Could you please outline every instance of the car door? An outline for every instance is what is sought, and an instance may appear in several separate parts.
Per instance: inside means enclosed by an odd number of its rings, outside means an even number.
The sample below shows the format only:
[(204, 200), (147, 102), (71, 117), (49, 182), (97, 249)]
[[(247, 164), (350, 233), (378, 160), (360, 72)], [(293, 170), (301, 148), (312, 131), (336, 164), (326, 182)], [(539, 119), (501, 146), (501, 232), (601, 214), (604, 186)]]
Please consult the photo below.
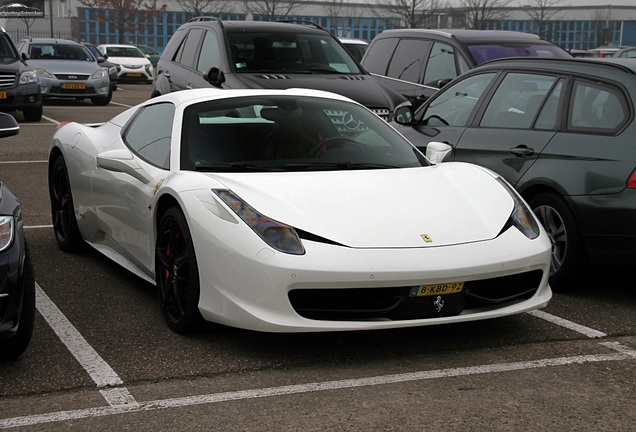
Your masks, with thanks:
[[(92, 181), (92, 188), (98, 221), (101, 230), (127, 258), (148, 271), (154, 266), (154, 245), (149, 244), (153, 227), (151, 206), (156, 188), (169, 174), (174, 110), (174, 104), (164, 102), (146, 106), (140, 109), (122, 131), (122, 136), (109, 150), (98, 155), (98, 167), (102, 158), (102, 164), (96, 171)], [(120, 172), (116, 169), (107, 169), (105, 160), (117, 162), (118, 158), (126, 161), (127, 165), (136, 164), (139, 168), (132, 176), (130, 172)]]
[(496, 72), (489, 72), (475, 74), (451, 84), (431, 99), (414, 114), (415, 122), (409, 127), (399, 127), (400, 132), (423, 152), (425, 152), (427, 144), (432, 141), (444, 142), (456, 148), (467, 127), (474, 117), (480, 102), (485, 96), (489, 87), (496, 77)]
[[(193, 88), (203, 88), (210, 87), (210, 85), (204, 78), (205, 74), (213, 67), (223, 70), (219, 37), (214, 31), (208, 30), (204, 33), (202, 42), (195, 58), (194, 69), (190, 75), (188, 84)], [(225, 73), (229, 73), (232, 71), (225, 71)]]
[(491, 169), (501, 175), (514, 186), (527, 170), (534, 164), (541, 153), (556, 133), (560, 125), (559, 109), (565, 81), (557, 76), (537, 73), (509, 72), (496, 82), (496, 88), (474, 120), (472, 125), (463, 133), (454, 149), (452, 158), (457, 161), (471, 162)]

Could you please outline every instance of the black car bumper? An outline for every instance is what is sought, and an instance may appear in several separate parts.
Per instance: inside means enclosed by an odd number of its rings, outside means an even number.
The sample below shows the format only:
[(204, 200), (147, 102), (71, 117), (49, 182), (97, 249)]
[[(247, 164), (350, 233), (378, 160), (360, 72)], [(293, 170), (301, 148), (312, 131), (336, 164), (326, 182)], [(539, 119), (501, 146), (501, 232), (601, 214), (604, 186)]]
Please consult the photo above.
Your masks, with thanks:
[(23, 292), (22, 275), (24, 263), (25, 249), (24, 240), (22, 235), (18, 235), (11, 247), (8, 249), (0, 252), (0, 339), (5, 339), (14, 336), (17, 331), (22, 308), (23, 296)]
[(22, 110), (26, 108), (34, 108), (42, 106), (42, 98), (40, 88), (36, 82), (32, 84), (22, 85), (15, 88), (7, 89), (0, 89), (0, 111), (9, 111)]

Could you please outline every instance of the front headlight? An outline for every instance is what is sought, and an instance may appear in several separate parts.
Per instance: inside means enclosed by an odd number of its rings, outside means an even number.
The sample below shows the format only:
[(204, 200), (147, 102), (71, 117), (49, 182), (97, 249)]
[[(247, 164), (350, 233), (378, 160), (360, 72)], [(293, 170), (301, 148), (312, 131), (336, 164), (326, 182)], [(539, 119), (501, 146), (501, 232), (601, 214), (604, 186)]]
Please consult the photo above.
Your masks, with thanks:
[(101, 69), (99, 70), (98, 70), (93, 74), (91, 78), (94, 79), (104, 78), (108, 76), (106, 70), (107, 69)]
[(46, 78), (53, 78), (53, 76), (46, 71), (47, 70), (40, 68), (38, 68), (34, 70), (36, 72), (38, 76)]
[(118, 68), (114, 66), (111, 66), (108, 71), (109, 74), (113, 74), (118, 72)]
[(19, 80), (19, 84), (25, 84), (38, 82), (38, 78), (36, 72), (32, 71), (24, 71), (20, 76)]
[(146, 66), (145, 64), (145, 69), (148, 74), (151, 74), (152, 72), (152, 66), (151, 64), (147, 64)]
[(306, 252), (294, 228), (271, 219), (259, 213), (231, 191), (223, 189), (213, 189), (212, 191), (226, 204), (266, 243), (273, 248), (281, 252), (296, 255), (302, 255)]
[(521, 231), (524, 235), (530, 239), (538, 238), (540, 231), (539, 224), (538, 224), (534, 215), (517, 193), (503, 178), (497, 177), (498, 182), (507, 190), (513, 199), (514, 203), (514, 207), (511, 215), (510, 220), (515, 227)]
[(14, 218), (11, 216), (0, 216), (0, 251), (7, 249), (12, 243), (14, 235)]

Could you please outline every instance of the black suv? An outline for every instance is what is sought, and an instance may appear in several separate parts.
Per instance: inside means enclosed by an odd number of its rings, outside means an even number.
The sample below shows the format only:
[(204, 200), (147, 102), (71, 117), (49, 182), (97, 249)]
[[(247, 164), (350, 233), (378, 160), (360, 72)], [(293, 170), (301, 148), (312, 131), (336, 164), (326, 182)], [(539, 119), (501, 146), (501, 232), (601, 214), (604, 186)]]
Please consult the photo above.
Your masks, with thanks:
[(20, 56), (10, 37), (4, 30), (0, 28), (0, 111), (4, 111), (9, 112), (18, 110), (22, 111), (26, 121), (40, 121), (43, 113), (42, 98), (40, 86), (38, 78), (34, 70), (26, 64), (26, 59)]
[(408, 103), (404, 97), (380, 83), (364, 71), (337, 39), (323, 29), (313, 24), (245, 21), (221, 21), (215, 18), (205, 17), (194, 19), (180, 27), (171, 38), (162, 54), (157, 66), (157, 77), (151, 97), (183, 89), (208, 87), (229, 88), (269, 88), (273, 89), (304, 88), (328, 91), (348, 97), (362, 104), (386, 120), (399, 104)]
[(361, 62), (363, 67), (387, 86), (392, 88), (410, 100), (417, 107), (444, 85), (459, 75), (487, 61), (505, 57), (538, 57), (571, 58), (571, 55), (561, 48), (532, 34), (508, 31), (452, 29), (448, 30), (403, 29), (384, 31), (374, 38)]

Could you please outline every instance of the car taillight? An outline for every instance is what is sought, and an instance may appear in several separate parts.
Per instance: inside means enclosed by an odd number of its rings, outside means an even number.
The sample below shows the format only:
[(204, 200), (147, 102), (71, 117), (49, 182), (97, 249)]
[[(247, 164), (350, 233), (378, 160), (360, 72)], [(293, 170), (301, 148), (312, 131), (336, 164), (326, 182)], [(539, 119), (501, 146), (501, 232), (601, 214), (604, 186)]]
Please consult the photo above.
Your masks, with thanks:
[(636, 189), (636, 167), (634, 170), (628, 178), (627, 180), (626, 187), (629, 188)]

